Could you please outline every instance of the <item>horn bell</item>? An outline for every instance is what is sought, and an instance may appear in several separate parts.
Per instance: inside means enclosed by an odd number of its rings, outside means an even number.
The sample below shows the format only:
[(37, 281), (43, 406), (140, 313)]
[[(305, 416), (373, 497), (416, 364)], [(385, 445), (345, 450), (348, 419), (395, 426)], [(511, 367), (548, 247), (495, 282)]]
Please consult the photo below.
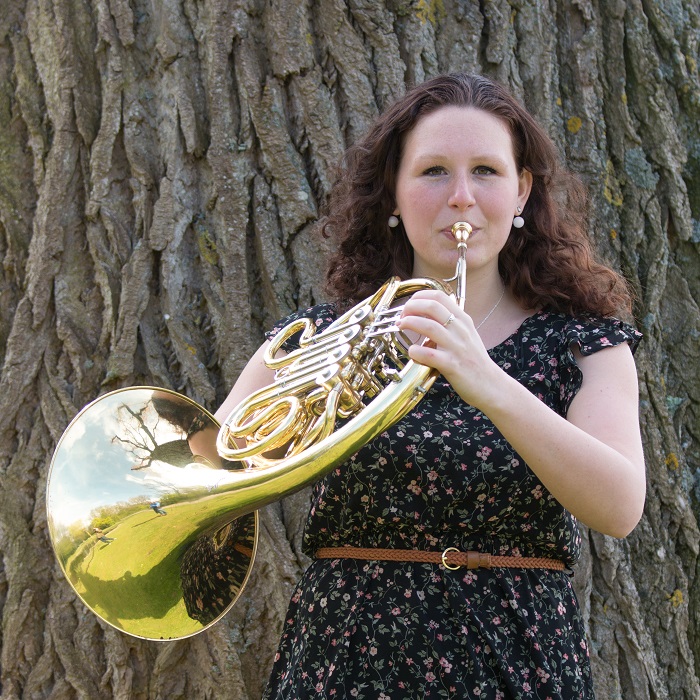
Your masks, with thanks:
[(67, 427), (53, 455), (47, 483), (47, 507), (49, 534), (60, 566), (77, 595), (103, 621), (132, 636), (153, 640), (173, 640), (192, 636), (216, 623), (236, 602), (250, 575), (258, 540), (258, 513), (232, 514), (221, 484), (243, 465), (220, 458), (214, 449), (220, 425), (207, 411), (188, 398), (171, 391), (152, 387), (134, 387), (105, 394), (84, 408)]

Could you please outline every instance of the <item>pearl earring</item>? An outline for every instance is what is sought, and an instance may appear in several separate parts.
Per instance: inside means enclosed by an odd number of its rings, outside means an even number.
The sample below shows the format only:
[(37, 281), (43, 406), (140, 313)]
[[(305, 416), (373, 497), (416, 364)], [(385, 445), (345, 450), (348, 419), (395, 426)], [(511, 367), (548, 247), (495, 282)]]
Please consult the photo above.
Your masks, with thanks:
[(394, 228), (398, 226), (399, 222), (399, 218), (395, 215), (392, 214), (389, 218), (388, 221), (388, 225), (390, 228)]
[(520, 215), (522, 211), (521, 207), (516, 207), (517, 215), (513, 219), (513, 227), (519, 229), (523, 227), (525, 223), (524, 219)]

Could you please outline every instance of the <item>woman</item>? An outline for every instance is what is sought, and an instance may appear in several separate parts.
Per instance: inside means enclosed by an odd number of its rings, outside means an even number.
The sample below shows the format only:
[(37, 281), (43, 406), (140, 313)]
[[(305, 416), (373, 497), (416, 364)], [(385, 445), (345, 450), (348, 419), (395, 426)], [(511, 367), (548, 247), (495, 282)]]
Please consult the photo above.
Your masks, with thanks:
[[(332, 303), (304, 312), (322, 329), (342, 310), (373, 293), (388, 276), (450, 278), (458, 258), (450, 227), (459, 220), (472, 225), (467, 254), (468, 282), (464, 312), (450, 295), (435, 291), (419, 291), (405, 305), (398, 326), (410, 337), (427, 336), (433, 344), (411, 346), (410, 357), (441, 372), (431, 390), (413, 411), (316, 484), (305, 534), (305, 551), (315, 558), (294, 594), (265, 698), (567, 698), (593, 698), (587, 644), (568, 570), (580, 554), (577, 520), (604, 533), (623, 538), (638, 523), (644, 503), (645, 479), (637, 409), (637, 380), (631, 351), (641, 337), (635, 330), (610, 316), (630, 311), (630, 298), (622, 278), (593, 259), (584, 229), (584, 197), (575, 179), (558, 170), (555, 148), (529, 114), (501, 87), (484, 78), (459, 74), (438, 77), (412, 89), (375, 122), (364, 139), (349, 149), (322, 229), (340, 242), (327, 274)], [(250, 363), (218, 413), (222, 420), (239, 400), (272, 380), (260, 350)], [(455, 550), (507, 557), (491, 562), (471, 554), (470, 566)]]

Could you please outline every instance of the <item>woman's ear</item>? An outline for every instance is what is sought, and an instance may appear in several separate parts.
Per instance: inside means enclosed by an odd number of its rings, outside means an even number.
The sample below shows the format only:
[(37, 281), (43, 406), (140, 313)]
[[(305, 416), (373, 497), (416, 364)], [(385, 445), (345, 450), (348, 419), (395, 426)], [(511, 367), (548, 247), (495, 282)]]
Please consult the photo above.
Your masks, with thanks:
[(519, 177), (518, 192), (518, 204), (522, 210), (524, 207), (529, 197), (532, 187), (533, 177), (531, 172), (527, 169), (523, 168)]

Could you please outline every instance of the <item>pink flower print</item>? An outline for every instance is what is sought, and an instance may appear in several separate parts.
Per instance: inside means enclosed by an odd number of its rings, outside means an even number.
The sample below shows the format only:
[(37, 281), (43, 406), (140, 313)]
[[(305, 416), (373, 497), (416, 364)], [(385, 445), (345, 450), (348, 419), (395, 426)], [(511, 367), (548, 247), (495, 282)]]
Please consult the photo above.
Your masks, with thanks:
[(485, 461), (488, 458), (492, 451), (492, 449), (486, 446), (482, 446), (481, 450), (477, 451), (477, 456), (481, 457), (481, 459)]
[(444, 668), (446, 673), (450, 673), (452, 669), (452, 665), (443, 657), (441, 657), (439, 662), (442, 667)]
[(428, 671), (425, 676), (425, 679), (429, 682), (433, 682), (437, 679), (435, 675), (432, 671)]
[(606, 346), (612, 346), (612, 344), (608, 338), (606, 337), (604, 337), (600, 339), (600, 342), (601, 346), (605, 347)]

